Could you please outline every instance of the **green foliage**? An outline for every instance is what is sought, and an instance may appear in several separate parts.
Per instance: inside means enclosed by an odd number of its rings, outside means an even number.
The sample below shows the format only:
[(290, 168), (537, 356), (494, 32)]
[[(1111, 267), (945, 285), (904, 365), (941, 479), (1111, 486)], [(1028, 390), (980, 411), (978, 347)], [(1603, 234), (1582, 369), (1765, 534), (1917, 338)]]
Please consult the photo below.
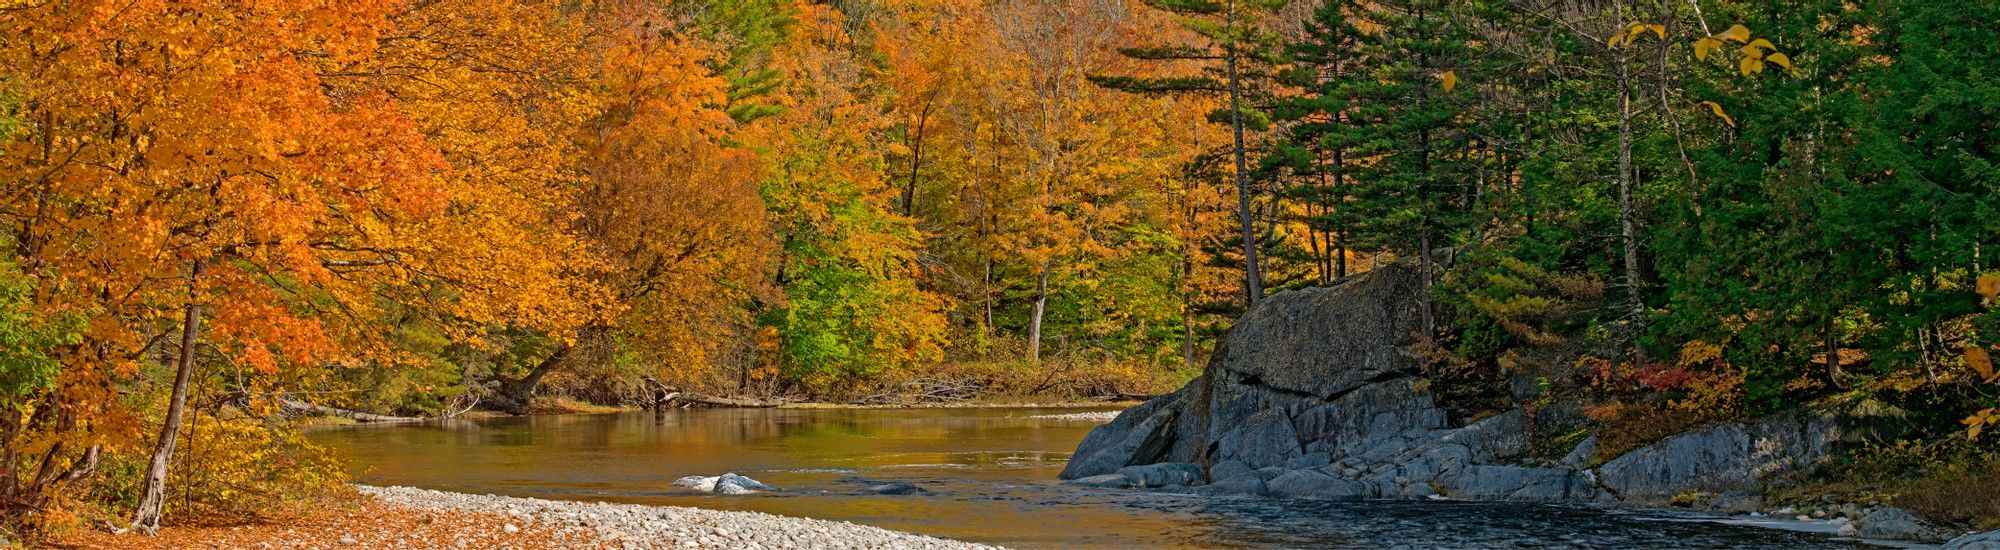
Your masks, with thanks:
[(828, 169), (831, 152), (808, 146), (785, 158), (783, 169), (763, 186), (766, 202), (785, 239), (778, 281), (785, 292), (786, 303), (763, 314), (762, 323), (777, 330), (781, 375), (816, 391), (865, 380), (884, 370), (941, 358), (946, 323), (941, 315), (942, 300), (917, 286), (917, 255), (923, 240), (910, 219), (889, 211), (849, 175)]
[(0, 263), (0, 402), (12, 406), (24, 406), (26, 396), (54, 389), (55, 379), (62, 366), (56, 354), (57, 347), (79, 344), (83, 327), (81, 316), (67, 312), (55, 315), (48, 315), (34, 310), (30, 296), (33, 291), (33, 281), (22, 274), (12, 262)]
[(772, 67), (771, 58), (774, 49), (786, 41), (797, 23), (796, 5), (779, 0), (702, 0), (676, 2), (694, 18), (694, 34), (703, 40), (719, 45), (725, 54), (711, 61), (711, 69), (726, 80), (728, 86), (726, 112), (740, 124), (784, 112), (783, 106), (766, 102), (765, 98), (783, 85), (780, 71)]

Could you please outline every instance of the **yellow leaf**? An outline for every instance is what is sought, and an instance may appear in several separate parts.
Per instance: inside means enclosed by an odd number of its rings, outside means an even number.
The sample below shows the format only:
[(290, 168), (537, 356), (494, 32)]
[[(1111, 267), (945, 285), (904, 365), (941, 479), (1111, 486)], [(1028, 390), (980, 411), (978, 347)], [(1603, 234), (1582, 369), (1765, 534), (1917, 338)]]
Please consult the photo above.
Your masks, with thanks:
[(1732, 118), (1724, 112), (1723, 108), (1718, 104), (1712, 101), (1703, 101), (1701, 103), (1709, 108), (1714, 115), (1721, 119), (1729, 126), (1733, 128), (1735, 125)]
[(1767, 62), (1768, 61), (1783, 67), (1789, 71), (1793, 68), (1791, 61), (1787, 55), (1782, 53), (1773, 53), (1766, 57)]
[(1749, 29), (1741, 24), (1735, 24), (1717, 36), (1729, 40), (1735, 41), (1740, 43), (1749, 41), (1750, 33)]
[(1739, 69), (1742, 75), (1747, 76), (1761, 72), (1764, 68), (1764, 64), (1762, 60), (1754, 57), (1746, 57), (1741, 60)]
[(1627, 35), (1623, 33), (1617, 33), (1609, 37), (1606, 44), (1608, 48), (1617, 48), (1623, 40), (1627, 39)]
[(1990, 355), (1983, 347), (1976, 345), (1967, 345), (1964, 350), (1964, 358), (1967, 366), (1979, 374), (1983, 381), (1993, 381), (1996, 375)]
[(1968, 438), (1976, 440), (1981, 433), (1985, 425), (1993, 424), (2000, 420), (2000, 414), (1996, 414), (2000, 409), (1989, 408), (1981, 411), (1973, 415), (1962, 420), (1962, 423), (1968, 426), (1967, 434)]
[(1719, 40), (1714, 38), (1703, 38), (1696, 41), (1694, 47), (1694, 51), (1697, 59), (1705, 61), (1711, 52), (1723, 43)]
[(1454, 71), (1445, 71), (1442, 76), (1442, 88), (1447, 92), (1453, 91), (1457, 83), (1457, 78)]
[(1654, 32), (1659, 39), (1663, 40), (1666, 38), (1665, 33), (1665, 26), (1658, 24), (1650, 24), (1643, 27), (1647, 30), (1650, 30)]
[(1986, 301), (1991, 301), (2000, 297), (2000, 274), (1989, 273), (1980, 275), (1977, 279), (1975, 284), (1976, 292)]
[(1761, 49), (1775, 50), (1776, 48), (1772, 43), (1765, 39), (1760, 38), (1752, 41), (1744, 47), (1749, 51), (1755, 52)]

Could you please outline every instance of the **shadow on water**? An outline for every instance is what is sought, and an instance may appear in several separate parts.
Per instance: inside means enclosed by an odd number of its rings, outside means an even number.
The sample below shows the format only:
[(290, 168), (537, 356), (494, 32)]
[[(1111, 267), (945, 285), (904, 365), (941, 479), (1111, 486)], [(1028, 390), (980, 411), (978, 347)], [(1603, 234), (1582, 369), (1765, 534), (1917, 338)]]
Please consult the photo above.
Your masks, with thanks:
[[(1225, 499), (1060, 486), (1054, 481), (1073, 448), (1096, 423), (1037, 417), (1077, 411), (1038, 409), (919, 409), (915, 410), (789, 409), (719, 409), (579, 416), (550, 416), (324, 429), (311, 435), (346, 458), (362, 483), (544, 498), (690, 506), (833, 519), (939, 536), (1020, 547), (1133, 546), (1157, 547), (1570, 548), (1663, 547), (1686, 548), (1828, 548), (1849, 544), (1822, 535), (1692, 521), (1688, 517), (1572, 506), (1449, 502), (1334, 502)], [(681, 476), (737, 472), (785, 489), (780, 492), (735, 497), (692, 493), (668, 485)], [(890, 481), (910, 482), (926, 492), (913, 495), (868, 495), (868, 485)]]

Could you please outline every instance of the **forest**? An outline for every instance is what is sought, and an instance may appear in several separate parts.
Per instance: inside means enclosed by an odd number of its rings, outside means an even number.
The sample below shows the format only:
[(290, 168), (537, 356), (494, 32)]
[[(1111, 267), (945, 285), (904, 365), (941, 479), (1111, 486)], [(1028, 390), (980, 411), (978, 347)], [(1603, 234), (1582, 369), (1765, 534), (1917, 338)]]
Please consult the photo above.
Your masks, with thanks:
[[(878, 404), (1020, 396), (1067, 400), (1157, 394), (1198, 374), (1232, 319), (1269, 293), (1332, 283), (1390, 261), (1419, 261), (1429, 291), (1420, 346), (1444, 391), (1477, 400), (1520, 380), (1598, 403), (1588, 413), (1628, 448), (1692, 425), (1836, 400), (1865, 400), (1897, 413), (1904, 435), (1850, 461), (1849, 476), (1904, 475), (1909, 484), (2000, 487), (1992, 426), (2000, 423), (2000, 261), (2000, 150), (2000, 3), (1912, 0), (568, 0), (0, 0), (0, 464), (0, 533), (57, 530), (108, 517), (146, 531), (165, 513), (244, 513), (340, 482), (338, 470), (283, 417), (321, 406), (408, 417), (646, 404), (664, 392)], [(2000, 515), (1987, 510), (1933, 502), (1934, 513)]]

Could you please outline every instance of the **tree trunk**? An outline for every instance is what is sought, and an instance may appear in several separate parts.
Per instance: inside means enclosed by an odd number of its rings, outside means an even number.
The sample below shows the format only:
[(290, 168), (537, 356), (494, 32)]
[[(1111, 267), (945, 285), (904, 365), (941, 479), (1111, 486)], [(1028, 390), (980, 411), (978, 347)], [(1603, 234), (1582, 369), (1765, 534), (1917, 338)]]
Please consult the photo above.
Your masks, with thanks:
[(1343, 151), (1336, 148), (1333, 152), (1333, 189), (1336, 206), (1331, 212), (1334, 219), (1333, 238), (1336, 244), (1335, 261), (1335, 279), (1345, 278), (1348, 274), (1346, 232), (1345, 227), (1345, 209), (1347, 205), (1345, 188)]
[(501, 379), (501, 383), (494, 397), (493, 405), (498, 410), (514, 415), (525, 415), (531, 411), (532, 400), (540, 379), (562, 363), (575, 347), (570, 344), (559, 344), (556, 350), (527, 374), (517, 379)]
[(1646, 362), (1646, 354), (1637, 340), (1645, 331), (1642, 294), (1644, 286), (1639, 263), (1639, 249), (1633, 201), (1633, 191), (1635, 176), (1632, 158), (1631, 129), (1631, 101), (1629, 75), (1629, 63), (1618, 61), (1619, 110), (1618, 117), (1618, 178), (1621, 236), (1623, 251), (1623, 274), (1626, 280), (1628, 296), (1626, 305), (1634, 353), (1640, 363)]
[[(1239, 54), (1236, 42), (1226, 42), (1226, 66), (1229, 85), (1229, 100), (1234, 144), (1235, 182), (1238, 194), (1238, 210), (1245, 266), (1244, 288), (1246, 293), (1246, 307), (1254, 307), (1262, 295), (1260, 267), (1254, 233), (1250, 194), (1247, 182), (1247, 166), (1244, 130), (1240, 100), (1240, 81), (1237, 68)], [(1236, 15), (1236, 1), (1230, 0), (1228, 17), (1233, 26)]]
[(1037, 280), (1037, 288), (1033, 303), (1029, 328), (1029, 358), (1032, 363), (1039, 363), (1041, 356), (1042, 326), (1047, 297), (1047, 287), (1049, 279), (1049, 270), (1048, 263), (1044, 261)]
[(902, 194), (903, 209), (906, 216), (914, 216), (914, 202), (920, 167), (922, 162), (924, 146), (924, 130), (935, 99), (935, 93), (927, 99), (917, 118), (915, 128), (911, 129), (911, 135), (912, 157), (909, 169), (909, 176)]
[(194, 357), (200, 325), (201, 307), (198, 297), (198, 282), (205, 269), (205, 260), (195, 260), (192, 265), (189, 277), (188, 298), (185, 306), (181, 346), (176, 361), (176, 372), (169, 405), (157, 444), (152, 455), (144, 478), (141, 497), (130, 529), (150, 535), (157, 534), (164, 503), (166, 478), (184, 414), (191, 375), (194, 368)]

